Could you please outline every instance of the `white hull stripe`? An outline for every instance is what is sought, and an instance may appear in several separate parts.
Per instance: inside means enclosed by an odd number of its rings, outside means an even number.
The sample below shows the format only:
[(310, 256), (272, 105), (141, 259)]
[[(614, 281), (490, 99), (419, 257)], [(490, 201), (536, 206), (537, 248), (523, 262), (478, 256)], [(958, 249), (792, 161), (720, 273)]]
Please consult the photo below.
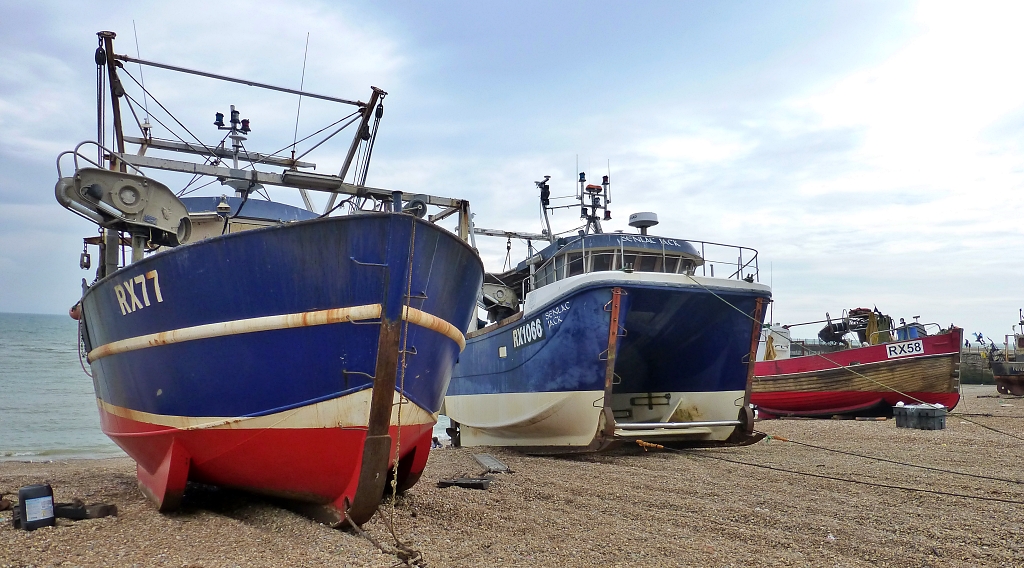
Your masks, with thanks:
[[(110, 415), (139, 422), (186, 431), (199, 430), (242, 430), (276, 428), (281, 429), (339, 428), (366, 428), (369, 416), (372, 389), (365, 389), (345, 396), (262, 416), (248, 417), (193, 417), (157, 414), (134, 410), (115, 405), (97, 398), (97, 404), (102, 411)], [(434, 424), (437, 417), (403, 397), (401, 425)], [(399, 396), (396, 391), (392, 408), (391, 425), (399, 425)]]
[[(210, 338), (266, 331), (377, 319), (381, 317), (382, 306), (378, 303), (366, 305), (281, 315), (252, 318), (207, 324), (123, 339), (100, 346), (89, 352), (88, 359), (90, 363), (104, 357), (145, 348)], [(436, 316), (411, 307), (403, 307), (403, 319), (411, 323), (441, 333), (456, 342), (461, 352), (465, 346), (465, 336), (454, 325)]]

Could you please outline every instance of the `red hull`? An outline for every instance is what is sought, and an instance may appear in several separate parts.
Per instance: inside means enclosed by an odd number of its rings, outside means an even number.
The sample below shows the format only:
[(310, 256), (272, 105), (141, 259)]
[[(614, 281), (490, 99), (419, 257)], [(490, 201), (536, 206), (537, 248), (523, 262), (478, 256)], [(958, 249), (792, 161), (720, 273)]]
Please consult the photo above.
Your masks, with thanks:
[[(137, 461), (140, 487), (163, 510), (173, 510), (180, 500), (187, 480), (241, 489), (323, 506), (325, 516), (343, 519), (343, 512), (353, 500), (358, 485), (366, 428), (267, 428), (251, 429), (213, 428), (188, 430), (141, 422), (112, 414), (100, 408), (101, 422), (105, 433)], [(420, 476), (426, 464), (431, 442), (432, 424), (411, 424), (401, 426), (401, 456), (399, 468), (399, 490), (410, 487)], [(390, 431), (393, 455), (400, 430), (392, 424)]]
[(781, 360), (756, 362), (751, 402), (759, 408), (762, 418), (780, 415), (817, 416), (836, 414), (855, 414), (900, 403), (913, 404), (923, 402), (943, 405), (952, 410), (960, 400), (958, 373), (962, 330), (954, 328), (948, 333), (920, 338), (920, 351), (908, 355), (900, 351), (900, 346), (906, 347), (911, 342), (905, 341), (845, 350), (821, 355), (811, 355)]
[(907, 392), (908, 397), (892, 392), (850, 391), (824, 391), (820, 392), (778, 392), (760, 393), (752, 398), (752, 402), (758, 406), (760, 418), (768, 418), (781, 415), (800, 416), (814, 416), (830, 414), (853, 414), (878, 408), (884, 406), (894, 406), (900, 402), (907, 404), (918, 404), (922, 401), (931, 404), (941, 404), (950, 410), (958, 404), (960, 397), (958, 393)]

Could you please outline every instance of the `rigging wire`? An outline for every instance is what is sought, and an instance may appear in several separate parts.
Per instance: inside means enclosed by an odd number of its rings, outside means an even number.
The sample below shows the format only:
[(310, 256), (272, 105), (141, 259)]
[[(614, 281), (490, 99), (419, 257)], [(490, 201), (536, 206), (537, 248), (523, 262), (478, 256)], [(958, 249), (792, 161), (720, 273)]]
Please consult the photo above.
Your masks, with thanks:
[[(132, 21), (135, 43), (136, 43), (137, 57), (141, 60), (142, 56), (140, 51), (137, 31), (134, 18)], [(144, 90), (144, 107), (146, 114), (146, 122), (148, 123), (149, 116), (148, 105), (148, 98)], [(144, 87), (144, 78), (142, 65), (141, 62), (138, 64), (141, 83)], [(142, 130), (145, 138), (146, 132), (140, 125), (140, 130)]]
[(383, 101), (387, 94), (382, 92), (374, 113), (375, 119), (369, 139), (366, 145), (365, 160), (360, 171), (359, 177), (357, 179), (357, 185), (364, 186), (367, 178), (370, 161), (378, 132), (380, 122), (384, 112)]
[[(200, 144), (211, 155), (215, 156), (215, 152), (207, 146), (180, 121), (154, 96), (137, 80), (136, 80), (132, 74), (122, 67), (126, 75), (141, 88), (144, 94), (148, 94), (150, 98), (153, 98), (155, 103), (175, 121), (180, 126)], [(182, 142), (188, 144), (191, 149), (191, 145), (179, 138)]]
[[(351, 119), (335, 131), (301, 154), (295, 160), (299, 160), (342, 131), (358, 119), (358, 111), (340, 119), (331, 124), (298, 141), (302, 142), (347, 119)], [(286, 147), (277, 152), (283, 151)], [(272, 156), (277, 154), (276, 151)]]
[[(298, 98), (296, 117), (291, 154), (293, 161), (295, 158), (295, 152), (297, 133), (301, 108), (302, 95), (300, 94)], [(300, 82), (300, 93), (303, 89), (304, 85), (304, 76), (306, 67), (308, 52), (308, 46), (310, 34), (311, 33), (307, 32), (301, 77)]]

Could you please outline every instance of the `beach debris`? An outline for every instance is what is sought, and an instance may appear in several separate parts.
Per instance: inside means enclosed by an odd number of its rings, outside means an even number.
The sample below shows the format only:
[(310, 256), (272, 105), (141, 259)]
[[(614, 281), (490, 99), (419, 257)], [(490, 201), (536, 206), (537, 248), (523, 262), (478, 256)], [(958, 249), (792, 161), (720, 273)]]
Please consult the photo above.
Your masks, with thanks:
[[(53, 503), (51, 492), (49, 507), (49, 519), (54, 521), (50, 524), (39, 525), (39, 519), (35, 519), (41, 513), (38, 511), (47, 509), (47, 503), (44, 502), (38, 505), (30, 505), (26, 503), (26, 509), (33, 509), (24, 515), (33, 520), (26, 523), (22, 523), (23, 513), (20, 504), (15, 506), (12, 521), (13, 527), (17, 529), (33, 530), (42, 526), (55, 526), (55, 518), (61, 518), (76, 521), (80, 520), (101, 518), (109, 516), (116, 516), (118, 512), (116, 505), (99, 503), (87, 505), (80, 499), (75, 499), (70, 503)], [(10, 501), (3, 499), (1, 501), (10, 505)]]
[(900, 406), (899, 404), (893, 408), (894, 416), (897, 428), (909, 428), (927, 430), (940, 430), (945, 428), (947, 412), (945, 408), (926, 404), (912, 405), (906, 405)]
[(48, 484), (37, 484), (23, 487), (19, 489), (18, 496), (19, 503), (12, 520), (15, 528), (21, 528), (27, 531), (31, 531), (41, 527), (52, 526), (56, 524), (54, 515), (53, 492), (52, 487)]
[(5, 498), (5, 494), (0, 494), (0, 511), (5, 511), (10, 509), (14, 506), (11, 501)]
[(855, 419), (857, 421), (885, 421), (889, 419), (885, 416), (871, 417), (857, 416)]
[(451, 479), (443, 479), (438, 481), (437, 485), (439, 488), (458, 487), (470, 489), (476, 489), (487, 490), (492, 480), (491, 476), (483, 476), (481, 477), (463, 477)]
[(830, 532), (829, 532), (825, 539), (828, 542), (834, 542), (837, 540), (835, 536)]
[(110, 516), (116, 516), (118, 513), (117, 506), (113, 504), (98, 504), (86, 505), (79, 498), (70, 503), (58, 503), (54, 505), (54, 513), (57, 518), (63, 518), (73, 520), (95, 519)]
[(473, 454), (474, 459), (484, 468), (484, 474), (497, 473), (512, 473), (512, 470), (505, 464), (490, 454), (483, 453), (481, 454)]

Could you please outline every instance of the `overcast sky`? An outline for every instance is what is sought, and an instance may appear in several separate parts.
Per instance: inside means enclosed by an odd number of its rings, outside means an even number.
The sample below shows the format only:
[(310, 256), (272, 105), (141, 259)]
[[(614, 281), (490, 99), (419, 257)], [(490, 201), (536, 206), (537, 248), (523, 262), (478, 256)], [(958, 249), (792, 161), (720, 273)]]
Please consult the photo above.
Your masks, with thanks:
[[(605, 229), (626, 229), (629, 212), (656, 211), (662, 223), (651, 232), (671, 237), (738, 244), (758, 249), (762, 281), (773, 285), (775, 322), (811, 321), (855, 307), (878, 307), (890, 316), (956, 325), (997, 338), (1010, 331), (1024, 302), (1024, 32), (1024, 3), (871, 2), (491, 2), (201, 2), (59, 3), (0, 0), (0, 36), (6, 40), (0, 63), (0, 312), (62, 313), (80, 297), (80, 278), (93, 276), (77, 268), (82, 238), (96, 233), (92, 225), (60, 207), (53, 198), (56, 154), (95, 136), (95, 31), (116, 31), (116, 52), (295, 88), (299, 84), (307, 32), (309, 45), (305, 90), (366, 101), (371, 84), (390, 92), (367, 183), (377, 186), (470, 199), (478, 226), (540, 232), (534, 181), (550, 174), (554, 195), (572, 193), (577, 161), (593, 181), (611, 169), (614, 219)], [(194, 132), (208, 142), (219, 140), (211, 116), (235, 103), (254, 124), (247, 148), (268, 153), (289, 143), (295, 127), (296, 98), (201, 80), (144, 68), (145, 85)], [(304, 99), (299, 132), (308, 134), (344, 109)], [(506, 243), (480, 237), (481, 251), (489, 269), (500, 270)], [(318, 171), (333, 172), (341, 165), (344, 141), (316, 156)], [(552, 219), (556, 231), (578, 226), (578, 216), (562, 210)], [(813, 336), (817, 327), (797, 330), (795, 337)], [(525, 247), (517, 241), (512, 255), (522, 258)], [(295, 194), (274, 195), (298, 204)]]

